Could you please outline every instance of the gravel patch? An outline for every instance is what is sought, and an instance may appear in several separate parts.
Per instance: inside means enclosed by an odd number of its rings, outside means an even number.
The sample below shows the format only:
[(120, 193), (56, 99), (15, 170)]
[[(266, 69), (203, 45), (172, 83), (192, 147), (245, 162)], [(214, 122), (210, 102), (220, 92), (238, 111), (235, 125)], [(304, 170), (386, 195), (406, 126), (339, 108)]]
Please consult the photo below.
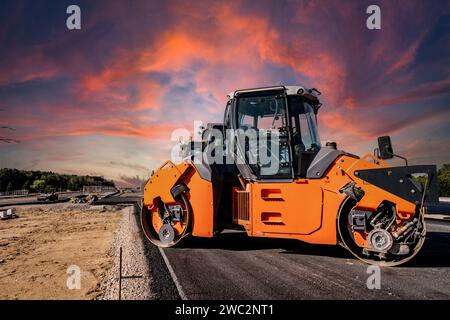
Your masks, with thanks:
[(155, 284), (152, 277), (151, 264), (147, 256), (144, 241), (141, 235), (140, 227), (137, 222), (135, 209), (132, 205), (122, 210), (123, 216), (116, 234), (111, 248), (109, 254), (112, 258), (113, 263), (105, 275), (100, 284), (100, 290), (102, 293), (97, 299), (112, 300), (117, 300), (119, 297), (119, 257), (120, 247), (122, 247), (122, 277), (132, 276), (137, 278), (122, 279), (121, 300), (152, 300), (160, 298), (154, 291)]

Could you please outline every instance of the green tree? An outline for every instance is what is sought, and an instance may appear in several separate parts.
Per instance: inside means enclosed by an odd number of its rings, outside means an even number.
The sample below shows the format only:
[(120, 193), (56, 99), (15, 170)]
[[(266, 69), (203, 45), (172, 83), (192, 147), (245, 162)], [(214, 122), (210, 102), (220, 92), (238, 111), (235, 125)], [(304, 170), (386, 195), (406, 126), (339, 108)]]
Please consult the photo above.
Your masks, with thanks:
[(68, 184), (67, 188), (71, 190), (79, 190), (81, 185), (79, 177), (72, 175), (74, 176), (70, 176), (70, 178), (68, 180)]
[(30, 190), (30, 184), (29, 180), (26, 180), (23, 185), (22, 188), (24, 190)]
[(36, 191), (43, 192), (41, 191), (45, 190), (46, 186), (45, 180), (39, 179), (40, 180), (35, 180), (32, 185), (31, 188)]
[(13, 187), (11, 182), (9, 182), (8, 186), (7, 184), (6, 192), (12, 192), (13, 191)]
[(438, 181), (439, 195), (442, 197), (450, 197), (450, 164), (444, 164), (442, 168), (438, 171)]
[(32, 171), (24, 171), (16, 169), (2, 168), (0, 171), (0, 192), (5, 192), (8, 187), (12, 191), (18, 189), (25, 189), (32, 191), (59, 190), (65, 190), (69, 189), (74, 190), (79, 190), (88, 185), (109, 186), (114, 186), (114, 182), (106, 180), (104, 177), (96, 176), (63, 175), (52, 172)]

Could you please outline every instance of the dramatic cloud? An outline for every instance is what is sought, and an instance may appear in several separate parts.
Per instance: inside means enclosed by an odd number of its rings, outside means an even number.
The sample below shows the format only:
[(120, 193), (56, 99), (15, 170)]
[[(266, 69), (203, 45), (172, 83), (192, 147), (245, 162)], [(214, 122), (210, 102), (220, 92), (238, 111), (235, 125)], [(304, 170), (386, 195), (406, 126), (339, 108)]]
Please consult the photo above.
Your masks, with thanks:
[[(71, 1), (21, 1), (0, 2), (0, 125), (13, 126), (17, 131), (0, 133), (22, 141), (18, 144), (0, 144), (0, 166), (101, 174), (125, 183), (136, 182), (170, 155), (172, 131), (178, 128), (192, 129), (194, 120), (221, 122), (227, 93), (235, 89), (278, 84), (303, 84), (322, 90), (324, 103), (319, 119), (322, 140), (336, 140), (341, 148), (354, 152), (371, 152), (377, 135), (392, 134), (395, 145), (415, 162), (450, 163), (448, 150), (450, 93), (450, 4), (446, 1), (378, 1), (382, 11), (382, 30), (366, 29), (366, 9), (371, 1), (118, 1), (79, 1), (82, 13), (82, 30), (70, 31), (65, 27), (66, 9)], [(446, 147), (447, 152), (423, 153), (425, 145)]]

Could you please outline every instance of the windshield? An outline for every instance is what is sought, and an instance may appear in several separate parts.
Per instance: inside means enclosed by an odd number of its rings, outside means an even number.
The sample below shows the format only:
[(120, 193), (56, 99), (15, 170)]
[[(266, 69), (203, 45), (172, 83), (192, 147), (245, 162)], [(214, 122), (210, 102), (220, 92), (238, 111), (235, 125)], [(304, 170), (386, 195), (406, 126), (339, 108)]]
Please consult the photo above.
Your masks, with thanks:
[(249, 165), (255, 174), (259, 176), (270, 176), (273, 178), (291, 177), (291, 173), (289, 148), (287, 132), (287, 110), (285, 97), (281, 95), (275, 95), (272, 93), (269, 95), (265, 94), (239, 97), (237, 105), (237, 129), (243, 130), (239, 135), (242, 145), (242, 149), (245, 155), (245, 160)]
[(283, 97), (269, 96), (259, 96), (257, 97), (244, 97), (239, 99), (238, 108), (238, 128), (245, 129), (266, 130), (277, 129), (286, 126), (286, 112), (285, 101)]
[(263, 93), (258, 95), (242, 96), (238, 98), (236, 106), (236, 126), (240, 148), (240, 157), (258, 177), (287, 178), (294, 176), (305, 176), (309, 164), (320, 149), (320, 141), (317, 130), (315, 115), (310, 100), (302, 96), (286, 96), (279, 94), (272, 94)]
[(300, 96), (291, 96), (288, 98), (290, 107), (290, 113), (292, 124), (292, 138), (295, 151), (299, 152), (306, 151), (318, 151), (320, 148), (320, 139), (318, 133), (315, 115), (312, 107), (308, 100)]

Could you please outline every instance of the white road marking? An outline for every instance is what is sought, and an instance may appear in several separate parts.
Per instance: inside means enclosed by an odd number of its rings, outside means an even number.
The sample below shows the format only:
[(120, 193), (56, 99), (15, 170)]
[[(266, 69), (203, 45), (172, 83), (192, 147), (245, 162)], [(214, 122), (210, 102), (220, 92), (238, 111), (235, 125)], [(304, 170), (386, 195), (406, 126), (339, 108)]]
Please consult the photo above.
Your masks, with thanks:
[[(182, 288), (182, 287), (169, 261), (162, 248), (160, 247), (158, 247), (158, 249), (168, 269), (172, 279), (177, 289), (179, 295), (182, 300), (188, 300), (188, 299)], [(141, 210), (142, 208), (141, 206), (138, 202), (137, 205)]]
[(159, 250), (161, 254), (168, 269), (173, 281), (174, 282), (180, 297), (183, 300), (188, 300), (188, 299), (182, 288), (182, 287), (169, 261), (162, 248), (160, 247), (158, 247)]

